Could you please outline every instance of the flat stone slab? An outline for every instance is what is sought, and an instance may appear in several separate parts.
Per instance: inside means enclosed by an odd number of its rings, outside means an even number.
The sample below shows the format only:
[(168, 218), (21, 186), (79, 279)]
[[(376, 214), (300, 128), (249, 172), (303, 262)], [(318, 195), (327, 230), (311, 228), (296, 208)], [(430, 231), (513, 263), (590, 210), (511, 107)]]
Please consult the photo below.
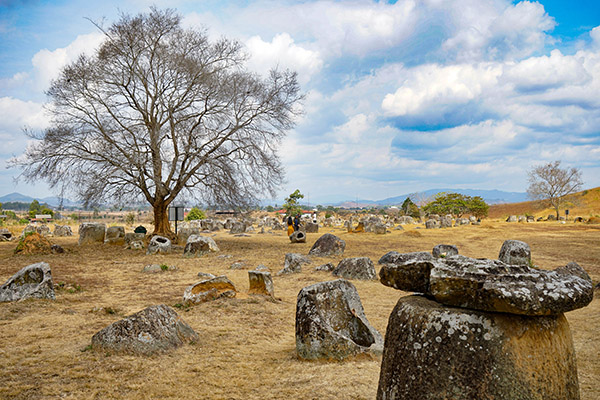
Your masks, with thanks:
[(423, 293), (443, 304), (479, 310), (536, 316), (543, 315), (554, 315), (584, 307), (592, 301), (593, 295), (592, 282), (582, 268), (574, 262), (555, 271), (540, 270), (521, 265), (510, 265), (498, 260), (475, 259), (458, 255), (445, 258), (431, 258), (423, 253), (409, 253), (402, 255), (391, 251), (378, 261), (382, 266), (380, 273), (380, 279), (383, 284), (400, 290)]
[(231, 298), (236, 296), (237, 292), (233, 283), (225, 276), (219, 276), (214, 278), (210, 278), (196, 283), (185, 289), (183, 297), (183, 303), (187, 305), (215, 300), (219, 298)]

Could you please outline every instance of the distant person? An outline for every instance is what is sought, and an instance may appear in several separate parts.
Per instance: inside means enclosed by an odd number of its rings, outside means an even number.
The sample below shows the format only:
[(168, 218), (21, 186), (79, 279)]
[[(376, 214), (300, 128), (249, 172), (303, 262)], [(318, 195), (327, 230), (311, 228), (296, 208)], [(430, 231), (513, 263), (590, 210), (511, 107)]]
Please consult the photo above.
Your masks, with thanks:
[(291, 215), (290, 214), (287, 218), (287, 231), (289, 237), (294, 231), (294, 222)]
[(294, 227), (294, 231), (298, 231), (299, 230), (300, 220), (300, 214), (297, 214), (294, 219), (294, 223), (293, 221)]

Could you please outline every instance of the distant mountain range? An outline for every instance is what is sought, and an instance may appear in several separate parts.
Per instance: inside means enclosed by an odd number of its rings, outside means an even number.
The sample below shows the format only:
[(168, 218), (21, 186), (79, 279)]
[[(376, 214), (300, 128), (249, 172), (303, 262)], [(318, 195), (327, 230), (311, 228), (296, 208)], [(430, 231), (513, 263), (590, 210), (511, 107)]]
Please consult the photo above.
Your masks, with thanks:
[[(0, 197), (0, 203), (14, 202), (31, 203), (34, 199), (41, 203), (45, 203), (53, 207), (58, 207), (60, 204), (60, 198), (55, 196), (40, 198), (36, 198), (28, 196), (18, 193), (14, 192)], [(65, 207), (73, 207), (78, 206), (81, 204), (70, 200), (65, 198), (61, 204)]]
[[(478, 196), (482, 197), (488, 204), (498, 204), (523, 202), (528, 200), (526, 192), (508, 192), (497, 190), (457, 189), (431, 189), (426, 191), (405, 194), (388, 198), (381, 200), (349, 200), (332, 203), (321, 203), (326, 206), (330, 205), (343, 208), (387, 206), (401, 205), (407, 197), (411, 197), (415, 202), (432, 198), (438, 193), (443, 192), (459, 193), (473, 197)], [(36, 198), (17, 193), (11, 193), (0, 197), (0, 203), (14, 202), (29, 203), (36, 199), (41, 203), (45, 203), (52, 207), (58, 207), (60, 203), (60, 198), (55, 196), (40, 198)], [(65, 207), (77, 207), (82, 204), (64, 198), (62, 205)], [(272, 203), (264, 201), (265, 205)]]
[(402, 204), (408, 196), (416, 202), (433, 198), (437, 194), (442, 192), (457, 193), (473, 197), (478, 196), (482, 197), (486, 203), (491, 204), (518, 203), (529, 200), (526, 192), (508, 192), (497, 190), (461, 189), (431, 189), (426, 191), (410, 193), (392, 197), (381, 200), (361, 200), (340, 202), (332, 205), (344, 208), (362, 207), (383, 206), (398, 206)]

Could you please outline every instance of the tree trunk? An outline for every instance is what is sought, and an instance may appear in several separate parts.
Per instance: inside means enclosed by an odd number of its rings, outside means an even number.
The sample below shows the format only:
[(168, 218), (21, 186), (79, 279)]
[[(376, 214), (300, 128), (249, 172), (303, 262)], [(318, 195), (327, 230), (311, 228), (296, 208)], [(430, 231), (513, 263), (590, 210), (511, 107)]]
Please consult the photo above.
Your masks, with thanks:
[(173, 232), (171, 231), (168, 216), (168, 205), (163, 201), (158, 201), (153, 204), (154, 220), (154, 230), (153, 235), (159, 235), (164, 236), (170, 238), (175, 236)]

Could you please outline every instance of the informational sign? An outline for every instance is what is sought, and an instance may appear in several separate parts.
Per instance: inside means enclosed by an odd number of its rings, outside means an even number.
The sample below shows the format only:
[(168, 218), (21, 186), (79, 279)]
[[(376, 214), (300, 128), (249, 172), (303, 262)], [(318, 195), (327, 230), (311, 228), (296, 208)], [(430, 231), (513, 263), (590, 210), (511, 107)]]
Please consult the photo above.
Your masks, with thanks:
[(172, 206), (174, 207), (169, 207), (168, 211), (169, 213), (169, 221), (183, 221), (184, 219), (184, 207), (182, 206)]
[(36, 213), (35, 218), (38, 219), (51, 219), (52, 217), (52, 216), (48, 214), (44, 214), (38, 215)]
[(182, 206), (173, 206), (168, 208), (169, 221), (175, 221), (175, 234), (177, 234), (177, 221), (183, 221), (184, 219), (184, 207)]

